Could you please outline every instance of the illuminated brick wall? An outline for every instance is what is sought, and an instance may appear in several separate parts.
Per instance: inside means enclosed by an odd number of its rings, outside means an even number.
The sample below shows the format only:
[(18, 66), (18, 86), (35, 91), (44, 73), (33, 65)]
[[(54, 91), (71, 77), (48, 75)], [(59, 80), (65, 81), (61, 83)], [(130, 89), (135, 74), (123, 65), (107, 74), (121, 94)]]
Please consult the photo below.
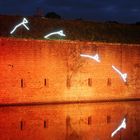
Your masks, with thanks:
[[(52, 102), (61, 101), (59, 102), (68, 101), (93, 100), (115, 99), (130, 98), (140, 98), (140, 58), (139, 60), (140, 52), (140, 45), (128, 44), (120, 44), (102, 43), (75, 41), (66, 41), (61, 40), (55, 41), (51, 40), (47, 41), (39, 40), (15, 39), (9, 38), (0, 38), (0, 103), (13, 103), (36, 102)], [(127, 83), (124, 83), (119, 74), (112, 69), (112, 65), (116, 66), (122, 73), (127, 73), (128, 75)], [(100, 58), (101, 62), (99, 63), (92, 59), (81, 57), (80, 54), (88, 54), (93, 55), (98, 54)]]

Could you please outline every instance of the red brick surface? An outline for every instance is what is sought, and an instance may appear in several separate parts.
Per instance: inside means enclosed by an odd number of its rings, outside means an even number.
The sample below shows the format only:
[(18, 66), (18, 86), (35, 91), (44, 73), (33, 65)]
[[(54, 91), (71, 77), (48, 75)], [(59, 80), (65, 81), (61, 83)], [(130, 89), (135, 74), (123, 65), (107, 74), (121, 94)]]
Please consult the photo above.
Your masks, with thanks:
[[(65, 41), (61, 40), (56, 41), (52, 40), (47, 41), (41, 40), (13, 39), (15, 38), (0, 38), (0, 104), (9, 103), (42, 102), (72, 101), (89, 100), (116, 99), (129, 98), (140, 98), (140, 45), (128, 44), (116, 44), (96, 42)], [(126, 85), (117, 73), (112, 69), (111, 65), (114, 65), (118, 68), (124, 73), (126, 72), (128, 75), (128, 81)], [(97, 63), (96, 61), (86, 58), (80, 57), (80, 53), (94, 55), (98, 53), (101, 59), (101, 63)], [(92, 82), (89, 86), (88, 81), (89, 77)], [(44, 78), (46, 80), (45, 85), (44, 82)], [(109, 84), (107, 83), (109, 78)]]

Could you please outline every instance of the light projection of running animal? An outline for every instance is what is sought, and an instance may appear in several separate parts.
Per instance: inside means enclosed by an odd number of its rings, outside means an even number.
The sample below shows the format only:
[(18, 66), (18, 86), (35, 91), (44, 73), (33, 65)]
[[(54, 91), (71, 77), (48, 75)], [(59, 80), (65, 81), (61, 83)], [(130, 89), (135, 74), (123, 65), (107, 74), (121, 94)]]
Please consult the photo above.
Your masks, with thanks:
[(55, 35), (59, 35), (65, 37), (66, 36), (63, 32), (63, 30), (61, 30), (59, 31), (50, 33), (44, 36), (45, 39), (48, 39), (50, 36)]
[(118, 129), (116, 129), (112, 132), (111, 137), (115, 137), (113, 136), (119, 132), (117, 131), (120, 131), (122, 129), (126, 129), (126, 118), (124, 118), (121, 123), (117, 128)]
[(112, 65), (112, 68), (120, 75), (124, 82), (127, 82), (127, 73), (124, 73), (124, 74), (119, 71), (116, 67)]
[(18, 27), (23, 26), (28, 30), (29, 30), (29, 26), (28, 28), (26, 24), (28, 23), (28, 20), (25, 18), (23, 18), (23, 21), (14, 27), (12, 31), (11, 30), (10, 34), (13, 34), (16, 30)]
[(92, 59), (98, 62), (100, 62), (99, 55), (98, 54), (91, 56), (93, 55), (81, 54), (79, 55), (82, 57), (84, 57)]
[[(85, 54), (80, 54), (81, 57), (84, 57), (92, 59), (98, 62), (99, 64), (100, 60), (99, 55), (98, 54), (92, 55), (94, 56)], [(113, 65), (112, 66), (112, 67), (121, 77), (124, 82), (127, 82), (127, 73), (123, 73), (119, 70)]]

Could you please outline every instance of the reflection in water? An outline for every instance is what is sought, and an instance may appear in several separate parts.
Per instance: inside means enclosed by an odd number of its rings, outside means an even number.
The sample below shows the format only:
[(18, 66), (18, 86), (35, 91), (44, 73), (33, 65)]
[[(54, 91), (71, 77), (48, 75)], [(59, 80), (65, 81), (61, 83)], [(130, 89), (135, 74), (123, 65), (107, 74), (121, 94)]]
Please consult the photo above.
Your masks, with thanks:
[(119, 126), (118, 128), (117, 126), (117, 130), (116, 128), (111, 135), (111, 137), (115, 137), (113, 136), (118, 133), (118, 130), (119, 132), (122, 128), (125, 129), (126, 129), (126, 118), (124, 118), (122, 122)]
[(68, 115), (66, 118), (66, 140), (81, 140), (81, 138), (78, 134), (72, 127), (70, 120), (70, 118)]
[[(110, 139), (117, 140), (139, 140), (140, 136), (139, 131), (140, 133), (140, 102), (138, 101), (136, 102), (113, 102), (103, 103), (69, 104), (57, 105), (23, 106), (0, 107), (0, 140), (112, 140)], [(127, 129), (120, 129), (112, 138), (111, 136), (112, 132), (117, 128), (123, 118), (127, 118)]]

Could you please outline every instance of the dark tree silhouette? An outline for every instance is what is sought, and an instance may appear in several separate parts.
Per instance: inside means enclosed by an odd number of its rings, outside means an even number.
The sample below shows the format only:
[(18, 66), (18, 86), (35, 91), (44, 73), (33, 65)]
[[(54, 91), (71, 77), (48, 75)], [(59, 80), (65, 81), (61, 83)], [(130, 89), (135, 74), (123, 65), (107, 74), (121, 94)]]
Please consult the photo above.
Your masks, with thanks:
[(139, 21), (134, 24), (139, 25), (140, 25), (140, 21)]
[(44, 16), (47, 18), (60, 19), (61, 19), (61, 16), (54, 12), (49, 12)]
[(117, 21), (106, 21), (106, 23), (108, 23), (119, 24), (119, 22)]

